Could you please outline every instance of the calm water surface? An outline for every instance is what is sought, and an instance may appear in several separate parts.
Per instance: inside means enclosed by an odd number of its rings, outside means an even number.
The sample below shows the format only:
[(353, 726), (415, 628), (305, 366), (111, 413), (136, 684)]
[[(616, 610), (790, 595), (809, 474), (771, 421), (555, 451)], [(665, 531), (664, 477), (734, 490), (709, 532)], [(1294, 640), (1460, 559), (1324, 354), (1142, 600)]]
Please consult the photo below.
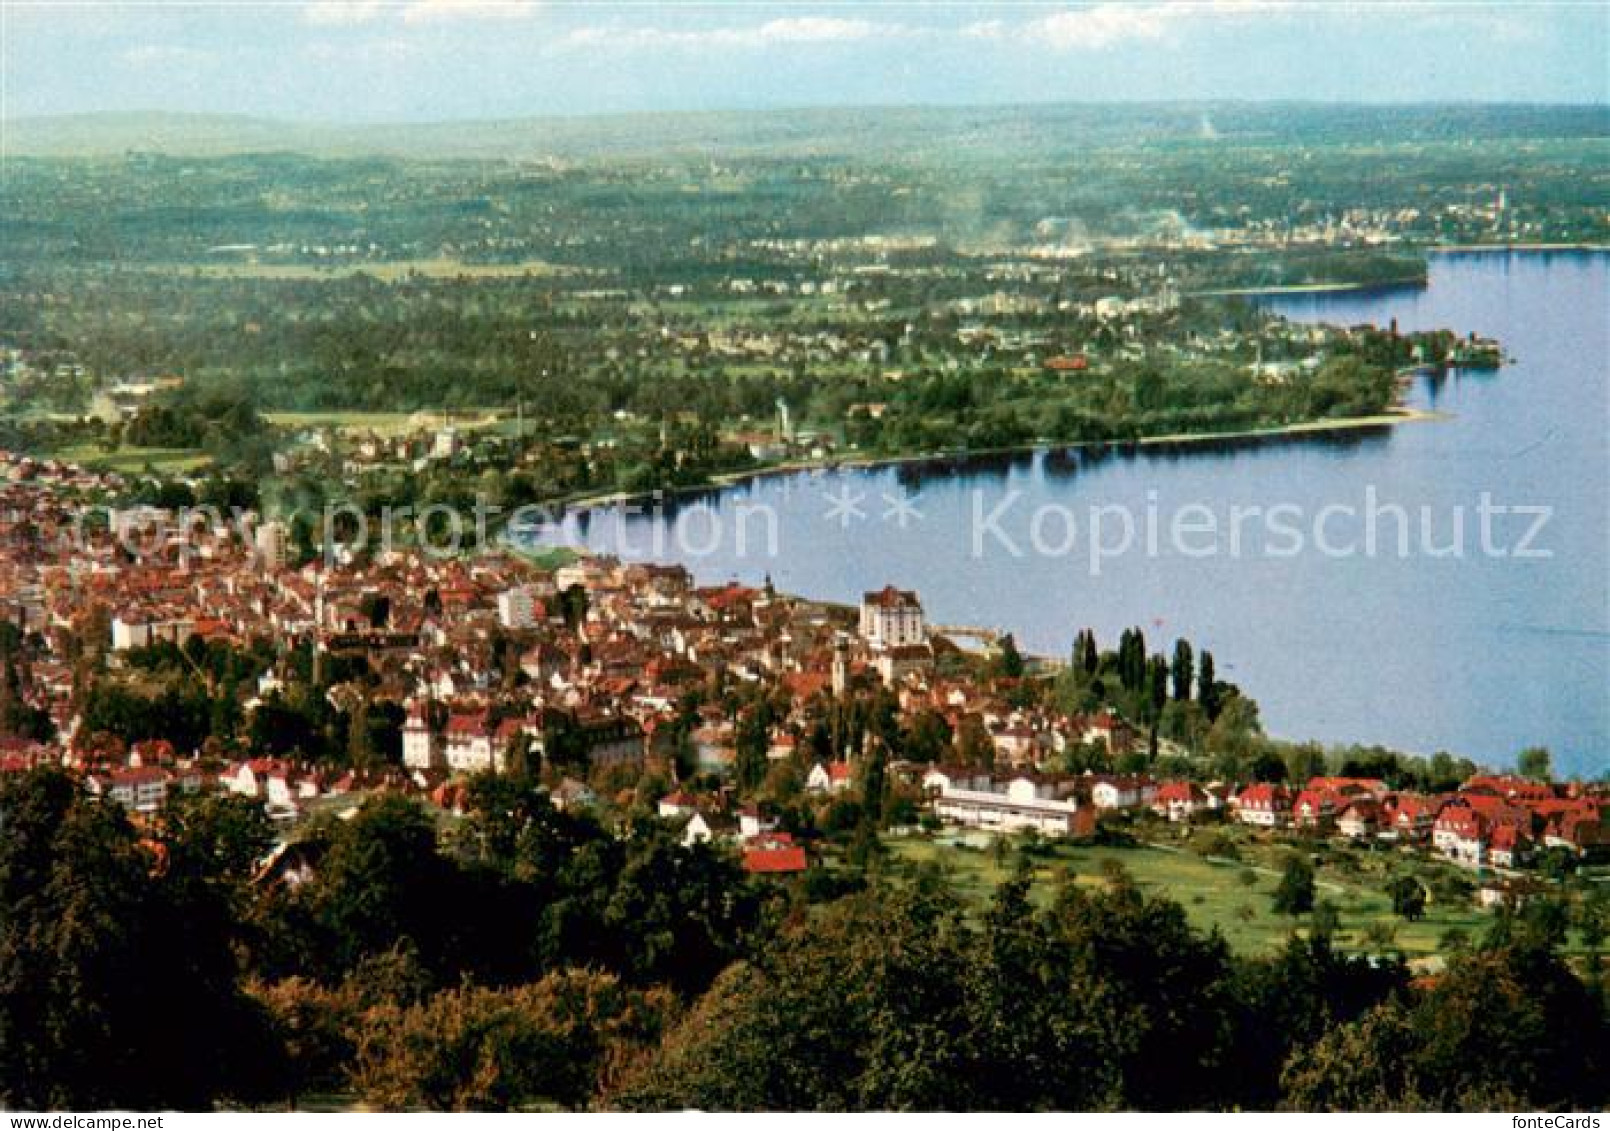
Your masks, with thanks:
[[(1061, 655), (1085, 624), (1110, 645), (1126, 625), (1142, 625), (1153, 650), (1168, 650), (1180, 635), (1214, 651), (1220, 672), (1260, 701), (1268, 730), (1283, 737), (1380, 743), (1424, 753), (1441, 748), (1500, 763), (1528, 744), (1547, 745), (1561, 768), (1594, 775), (1610, 769), (1610, 326), (1605, 253), (1521, 253), (1437, 256), (1426, 288), (1268, 298), (1267, 305), (1296, 320), (1474, 331), (1500, 338), (1516, 361), (1497, 373), (1458, 372), (1417, 382), (1409, 401), (1451, 418), (1331, 437), (1099, 455), (1054, 451), (1003, 459), (776, 476), (687, 501), (660, 516), (570, 515), (565, 536), (633, 558), (683, 561), (703, 583), (771, 578), (782, 590), (846, 602), (888, 582), (918, 589), (935, 623), (1004, 627), (1028, 649)], [(1410, 554), (1398, 557), (1398, 519), (1388, 510), (1377, 524), (1376, 552), (1335, 556), (1314, 548), (1314, 517), (1328, 505), (1365, 510), (1371, 488), (1380, 507), (1401, 506), (1409, 516)], [(1478, 511), (1483, 491), (1498, 505), (1552, 508), (1532, 544), (1545, 558), (1494, 557), (1482, 552)], [(1127, 506), (1136, 525), (1134, 548), (1090, 568), (1090, 507)], [(1230, 507), (1298, 507), (1302, 552), (1273, 557), (1292, 542), (1254, 518), (1236, 549), (1229, 543)], [(1504, 514), (1491, 519), (1492, 547), (1513, 550), (1534, 519)], [(1461, 555), (1432, 558), (1421, 550), (1421, 508), (1430, 508), (1433, 548), (1455, 545), (1455, 512), (1465, 514)], [(1334, 514), (1325, 527), (1329, 546), (1362, 543), (1363, 519)], [(1218, 531), (1169, 542), (1170, 521), (1208, 522), (1194, 504), (1206, 506)], [(761, 505), (776, 513), (776, 554), (767, 554)], [(1160, 516), (1158, 553), (1144, 548), (1147, 512)], [(1103, 520), (1108, 546), (1118, 545), (1120, 522)], [(855, 502), (831, 518), (834, 497)]]

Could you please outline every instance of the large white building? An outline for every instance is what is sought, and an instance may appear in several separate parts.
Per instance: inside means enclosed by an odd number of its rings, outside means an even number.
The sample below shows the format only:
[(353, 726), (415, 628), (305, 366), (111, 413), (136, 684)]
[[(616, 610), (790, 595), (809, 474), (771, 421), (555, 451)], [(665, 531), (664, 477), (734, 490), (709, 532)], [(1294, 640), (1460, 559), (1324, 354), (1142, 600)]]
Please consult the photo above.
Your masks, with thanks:
[(1076, 779), (1053, 779), (1021, 773), (998, 783), (985, 772), (934, 768), (923, 777), (923, 787), (930, 793), (935, 814), (943, 820), (962, 825), (1006, 832), (1032, 829), (1047, 836), (1085, 836), (1094, 830), (1094, 809), (1081, 807), (1074, 795)]
[(880, 591), (865, 593), (861, 604), (859, 629), (862, 639), (874, 649), (890, 649), (922, 645), (928, 641), (923, 609), (916, 593), (889, 586)]
[(184, 645), (194, 632), (194, 622), (188, 618), (146, 619), (133, 618), (125, 619), (123, 615), (116, 615), (110, 621), (112, 651), (124, 651), (149, 647), (159, 641), (168, 641), (177, 645)]
[(534, 588), (530, 586), (518, 586), (500, 593), (497, 600), (500, 623), (507, 628), (520, 629), (530, 628), (537, 624), (539, 604)]
[(403, 761), (406, 767), (417, 770), (427, 770), (440, 767), (443, 763), (440, 754), (440, 744), (431, 729), (424, 715), (416, 710), (411, 710), (402, 729)]
[(284, 568), (287, 563), (290, 543), (290, 532), (285, 523), (271, 520), (258, 525), (254, 533), (254, 554), (258, 565), (264, 572), (275, 573)]
[(494, 728), (485, 714), (454, 714), (448, 718), (444, 733), (443, 750), (447, 767), (455, 772), (472, 773), (490, 769), (496, 772), (502, 769), (501, 751), (496, 748)]

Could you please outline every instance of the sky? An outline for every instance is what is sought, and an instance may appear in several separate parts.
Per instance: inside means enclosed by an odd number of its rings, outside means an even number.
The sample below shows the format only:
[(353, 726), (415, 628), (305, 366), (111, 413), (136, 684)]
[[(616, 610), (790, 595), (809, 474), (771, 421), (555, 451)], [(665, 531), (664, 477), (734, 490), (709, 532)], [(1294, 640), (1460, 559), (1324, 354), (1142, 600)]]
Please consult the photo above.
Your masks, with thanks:
[(1321, 2), (1317, 0), (1151, 0), (1081, 3), (565, 3), (536, 0), (281, 0), (274, 2), (0, 0), (0, 113), (10, 117), (109, 110), (183, 111), (331, 122), (430, 121), (556, 114), (860, 105), (1211, 100), (1610, 102), (1610, 3)]

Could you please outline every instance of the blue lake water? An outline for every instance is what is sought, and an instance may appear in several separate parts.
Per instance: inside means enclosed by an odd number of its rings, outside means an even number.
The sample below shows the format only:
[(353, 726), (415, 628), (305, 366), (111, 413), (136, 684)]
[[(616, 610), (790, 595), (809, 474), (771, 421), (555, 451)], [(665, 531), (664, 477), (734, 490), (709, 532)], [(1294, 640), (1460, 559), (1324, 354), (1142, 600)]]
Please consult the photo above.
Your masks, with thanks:
[[(1062, 655), (1081, 625), (1111, 646), (1124, 626), (1141, 625), (1154, 651), (1183, 636), (1214, 652), (1219, 671), (1260, 701), (1267, 730), (1288, 739), (1376, 742), (1417, 753), (1445, 749), (1500, 764), (1527, 745), (1548, 745), (1559, 769), (1596, 775), (1610, 768), (1610, 256), (1600, 253), (1503, 253), (1436, 256), (1427, 287), (1269, 297), (1266, 304), (1293, 319), (1473, 331), (1500, 338), (1515, 362), (1494, 373), (1463, 371), (1416, 382), (1409, 403), (1448, 414), (1448, 419), (1330, 436), (1100, 454), (1054, 451), (1011, 457), (770, 476), (643, 515), (569, 515), (565, 536), (629, 558), (683, 561), (703, 583), (770, 578), (783, 590), (847, 603), (888, 582), (918, 590), (934, 623), (1000, 626), (1031, 651)], [(1489, 512), (1483, 544), (1482, 495), (1495, 507), (1548, 508), (1540, 528), (1533, 512)], [(1130, 548), (1119, 554), (1124, 522), (1102, 507), (1126, 508), (1133, 528)], [(1108, 554), (1092, 563), (1092, 518)], [(1373, 554), (1365, 538), (1372, 497), (1377, 513)], [(1242, 512), (1239, 538), (1231, 539), (1232, 507)], [(1404, 519), (1409, 553), (1398, 554)]]

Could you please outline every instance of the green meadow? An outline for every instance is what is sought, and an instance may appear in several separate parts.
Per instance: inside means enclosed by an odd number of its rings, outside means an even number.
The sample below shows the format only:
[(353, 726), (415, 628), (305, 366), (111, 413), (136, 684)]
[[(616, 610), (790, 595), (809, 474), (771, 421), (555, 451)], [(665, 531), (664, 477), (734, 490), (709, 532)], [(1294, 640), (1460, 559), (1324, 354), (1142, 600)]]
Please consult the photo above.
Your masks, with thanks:
[[(1218, 929), (1235, 952), (1260, 955), (1277, 950), (1293, 930), (1306, 930), (1307, 916), (1297, 919), (1273, 911), (1272, 896), (1281, 876), (1276, 859), (1250, 853), (1247, 860), (1207, 859), (1184, 850), (1148, 845), (1121, 847), (1039, 841), (1032, 855), (1035, 899), (1047, 904), (1062, 877), (1069, 874), (1083, 887), (1107, 885), (1111, 873), (1120, 866), (1144, 892), (1167, 896), (1183, 906), (1192, 925), (1203, 931)], [(1344, 878), (1336, 868), (1321, 865), (1317, 878), (1317, 899), (1335, 904), (1340, 916), (1336, 942), (1346, 950), (1385, 949), (1365, 936), (1375, 924), (1384, 924), (1393, 930), (1392, 946), (1412, 960), (1436, 956), (1445, 932), (1456, 929), (1478, 937), (1489, 916), (1472, 906), (1442, 906), (1432, 901), (1422, 919), (1410, 923), (1394, 915), (1382, 880)], [(888, 838), (887, 844), (896, 869), (932, 862), (941, 868), (965, 900), (983, 906), (997, 885), (1016, 871), (1020, 841), (1012, 841), (1007, 851), (998, 850), (987, 833), (968, 837), (945, 833)]]
[(212, 457), (199, 449), (124, 447), (108, 451), (95, 444), (82, 444), (60, 448), (51, 453), (53, 458), (90, 468), (125, 474), (140, 474), (148, 471), (161, 475), (183, 475), (206, 469), (212, 462)]

